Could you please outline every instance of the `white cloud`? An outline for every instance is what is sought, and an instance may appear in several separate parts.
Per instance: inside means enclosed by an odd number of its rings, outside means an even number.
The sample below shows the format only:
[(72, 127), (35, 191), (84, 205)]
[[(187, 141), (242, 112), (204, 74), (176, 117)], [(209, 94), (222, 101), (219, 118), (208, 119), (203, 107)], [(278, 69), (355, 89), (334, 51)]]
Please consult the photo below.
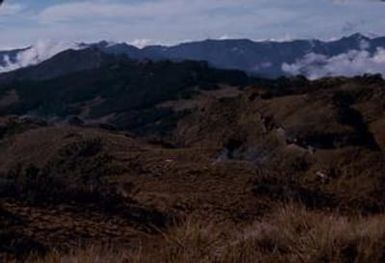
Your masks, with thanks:
[(307, 54), (305, 57), (292, 64), (283, 63), (282, 67), (283, 71), (292, 75), (303, 75), (311, 79), (315, 79), (330, 76), (350, 76), (361, 75), (366, 73), (375, 74), (379, 73), (385, 76), (385, 49), (379, 47), (376, 52), (373, 54), (365, 50), (352, 50), (346, 53), (331, 57), (323, 55), (312, 53)]
[(85, 41), (90, 42), (104, 39), (119, 42), (123, 40), (133, 41), (137, 39), (151, 39), (152, 43), (171, 44), (187, 39), (196, 40), (226, 36), (233, 38), (268, 39), (281, 39), (287, 36), (291, 38), (318, 38), (327, 39), (359, 31), (366, 33), (385, 34), (385, 20), (383, 16), (385, 9), (385, 4), (381, 3), (368, 4), (369, 0), (349, 0), (344, 3), (335, 3), (331, 0), (183, 0), (81, 0), (55, 1), (51, 0), (51, 5), (35, 4), (41, 1), (27, 1), (31, 8), (17, 15), (0, 16), (1, 46), (8, 46), (18, 44), (28, 44), (40, 38), (50, 38), (69, 41)]
[(135, 46), (139, 48), (142, 48), (150, 45), (153, 42), (149, 39), (134, 39), (134, 40), (127, 43)]
[(9, 57), (6, 56), (4, 59), (5, 61), (5, 66), (0, 66), (0, 72), (6, 72), (14, 70), (20, 68), (28, 66), (37, 64), (43, 61), (48, 59), (62, 51), (68, 49), (78, 49), (78, 46), (75, 44), (64, 42), (59, 42), (48, 40), (41, 40), (37, 42), (37, 43), (23, 51), (18, 54), (15, 63), (11, 61)]
[(148, 19), (153, 20), (166, 19), (170, 17), (174, 17), (191, 16), (196, 14), (213, 11), (220, 9), (236, 8), (243, 5), (252, 3), (252, 0), (237, 0), (236, 2), (231, 0), (212, 0), (209, 2), (205, 0), (195, 0), (191, 1), (179, 0), (160, 0), (156, 1), (144, 1), (137, 3), (127, 3), (99, 1), (88, 1), (72, 2), (50, 6), (42, 11), (39, 15), (40, 21), (46, 23), (91, 20), (95, 22), (99, 19), (111, 19), (115, 20), (122, 19)]

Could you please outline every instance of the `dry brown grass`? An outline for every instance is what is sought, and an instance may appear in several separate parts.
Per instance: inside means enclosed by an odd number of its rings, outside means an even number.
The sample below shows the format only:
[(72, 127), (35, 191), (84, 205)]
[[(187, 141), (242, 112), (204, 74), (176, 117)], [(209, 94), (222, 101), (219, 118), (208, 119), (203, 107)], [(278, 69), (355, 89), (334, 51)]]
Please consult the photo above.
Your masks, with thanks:
[(219, 262), (227, 263), (276, 262), (310, 263), (317, 262), (328, 262), (343, 263), (348, 262), (367, 263), (384, 262), (385, 236), (385, 215), (366, 217), (348, 218), (331, 213), (309, 211), (302, 207), (290, 205), (278, 209), (261, 220), (250, 225), (240, 228), (228, 223), (207, 223), (195, 220), (188, 220), (178, 226), (172, 227), (166, 232), (160, 232), (162, 237), (156, 242), (143, 243), (135, 249), (118, 249), (93, 246), (64, 255), (56, 250), (44, 258), (31, 261), (35, 263), (85, 263), (110, 262), (118, 263), (122, 262), (143, 263), (161, 262), (180, 263), (200, 262), (204, 263)]

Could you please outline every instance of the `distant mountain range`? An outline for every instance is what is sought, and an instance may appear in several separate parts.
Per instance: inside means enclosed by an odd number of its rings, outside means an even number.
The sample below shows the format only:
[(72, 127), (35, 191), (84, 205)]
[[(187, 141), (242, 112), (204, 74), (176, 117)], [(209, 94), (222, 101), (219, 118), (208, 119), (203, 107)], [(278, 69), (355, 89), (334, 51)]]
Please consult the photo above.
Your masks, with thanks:
[(140, 48), (124, 43), (113, 43), (105, 41), (89, 44), (79, 44), (50, 47), (47, 54), (43, 44), (38, 50), (33, 46), (27, 48), (8, 51), (0, 51), (0, 72), (10, 71), (18, 68), (40, 63), (55, 54), (68, 48), (77, 49), (96, 48), (105, 53), (118, 55), (123, 54), (133, 59), (139, 59), (162, 60), (167, 59), (176, 61), (187, 60), (201, 60), (206, 61), (212, 66), (223, 69), (238, 69), (257, 76), (270, 77), (276, 77), (286, 75), (304, 75), (311, 78), (338, 75), (352, 76), (367, 73), (385, 73), (385, 37), (370, 38), (359, 33), (333, 41), (307, 40), (296, 40), (283, 42), (271, 41), (265, 41), (257, 42), (245, 39), (230, 40), (209, 40), (185, 43), (173, 46), (151, 46)]

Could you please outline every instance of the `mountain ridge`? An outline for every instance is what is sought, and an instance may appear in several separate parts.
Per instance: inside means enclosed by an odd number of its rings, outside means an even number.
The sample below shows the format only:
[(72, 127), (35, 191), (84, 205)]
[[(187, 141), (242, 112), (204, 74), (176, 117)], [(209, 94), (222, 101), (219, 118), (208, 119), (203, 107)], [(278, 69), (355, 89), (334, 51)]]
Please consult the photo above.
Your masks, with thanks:
[[(219, 68), (241, 70), (253, 75), (265, 77), (275, 77), (300, 74), (311, 75), (308, 71), (317, 66), (317, 61), (306, 61), (308, 55), (323, 56), (322, 67), (324, 67), (334, 59), (353, 51), (357, 51), (356, 57), (346, 59), (358, 59), (363, 51), (367, 56), (366, 61), (370, 62), (377, 52), (385, 48), (385, 37), (369, 37), (358, 33), (335, 40), (329, 41), (325, 41), (313, 39), (308, 40), (302, 39), (287, 41), (255, 41), (247, 39), (229, 39), (221, 40), (209, 39), (201, 41), (186, 42), (171, 46), (153, 45), (141, 48), (125, 43), (117, 43), (105, 41), (101, 41), (96, 43), (79, 43), (73, 46), (79, 49), (93, 47), (109, 54), (119, 55), (123, 54), (133, 59), (144, 60), (142, 59), (161, 60), (167, 59), (176, 61), (189, 60), (207, 61), (210, 65)], [(12, 58), (11, 62), (17, 63), (17, 59), (20, 53), (27, 51), (25, 49), (5, 52), (0, 52), (0, 70), (7, 71), (7, 62)], [(385, 66), (381, 64), (380, 67), (371, 68), (366, 71), (364, 67), (357, 70), (360, 73), (384, 73)], [(336, 75), (340, 72), (326, 72), (321, 76)], [(347, 75), (352, 75), (347, 68)], [(18, 68), (8, 66), (8, 68), (13, 69)], [(285, 67), (290, 64), (291, 68)]]

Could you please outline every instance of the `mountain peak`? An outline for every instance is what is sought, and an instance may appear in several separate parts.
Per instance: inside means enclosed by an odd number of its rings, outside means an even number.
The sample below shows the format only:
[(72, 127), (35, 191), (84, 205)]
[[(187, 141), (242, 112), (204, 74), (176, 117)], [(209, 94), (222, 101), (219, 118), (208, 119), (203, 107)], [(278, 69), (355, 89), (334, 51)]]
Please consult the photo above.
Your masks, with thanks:
[(356, 33), (351, 35), (343, 38), (347, 39), (360, 40), (368, 40), (372, 39), (367, 36), (361, 33)]

